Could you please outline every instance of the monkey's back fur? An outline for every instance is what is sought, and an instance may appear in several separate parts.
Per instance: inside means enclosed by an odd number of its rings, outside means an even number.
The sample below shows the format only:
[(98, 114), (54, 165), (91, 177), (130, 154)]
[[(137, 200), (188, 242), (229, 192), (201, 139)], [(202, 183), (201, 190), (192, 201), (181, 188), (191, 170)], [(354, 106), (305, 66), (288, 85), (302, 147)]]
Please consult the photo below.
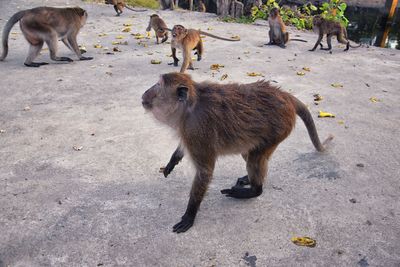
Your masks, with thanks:
[[(279, 143), (289, 135), (295, 124), (296, 116), (296, 111), (292, 101), (292, 96), (267, 82), (263, 81), (259, 81), (254, 83), (244, 85), (234, 84), (223, 85), (208, 83), (195, 84), (196, 90), (196, 98), (190, 111), (182, 121), (180, 127), (180, 135), (187, 137), (182, 139), (191, 142), (196, 142), (197, 138), (192, 138), (200, 134), (208, 139), (210, 144), (214, 144), (214, 150), (221, 154), (240, 153), (245, 153), (258, 147), (264, 147)], [(198, 132), (200, 128), (202, 132)]]

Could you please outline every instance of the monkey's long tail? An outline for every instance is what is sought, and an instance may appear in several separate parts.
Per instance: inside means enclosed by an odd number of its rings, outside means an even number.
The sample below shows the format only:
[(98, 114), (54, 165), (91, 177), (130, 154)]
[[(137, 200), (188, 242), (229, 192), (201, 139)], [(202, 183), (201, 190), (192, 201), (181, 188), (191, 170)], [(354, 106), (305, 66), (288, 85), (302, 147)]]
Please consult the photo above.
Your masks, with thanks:
[(305, 42), (309, 42), (307, 41), (302, 39), (298, 39), (294, 38), (292, 39), (288, 39), (291, 41), (296, 41)]
[(132, 11), (137, 12), (144, 12), (148, 10), (146, 9), (139, 10), (132, 8), (134, 7), (131, 7), (127, 5), (125, 5), (126, 8)]
[(222, 40), (229, 41), (240, 41), (240, 39), (230, 39), (221, 37), (205, 32), (204, 32), (200, 30), (198, 30), (199, 33), (210, 37)]
[(21, 11), (16, 13), (9, 19), (4, 28), (2, 36), (2, 41), (3, 51), (1, 56), (0, 57), (0, 61), (3, 61), (6, 57), (8, 53), (8, 40), (9, 34), (11, 30), (15, 23), (16, 23), (25, 15), (25, 11)]
[(321, 144), (315, 125), (313, 120), (311, 114), (305, 104), (304, 104), (296, 98), (292, 97), (295, 107), (297, 115), (302, 119), (307, 129), (312, 142), (317, 151), (321, 152), (325, 151), (326, 147), (325, 147), (327, 143), (333, 139), (333, 135), (329, 135), (327, 139)]

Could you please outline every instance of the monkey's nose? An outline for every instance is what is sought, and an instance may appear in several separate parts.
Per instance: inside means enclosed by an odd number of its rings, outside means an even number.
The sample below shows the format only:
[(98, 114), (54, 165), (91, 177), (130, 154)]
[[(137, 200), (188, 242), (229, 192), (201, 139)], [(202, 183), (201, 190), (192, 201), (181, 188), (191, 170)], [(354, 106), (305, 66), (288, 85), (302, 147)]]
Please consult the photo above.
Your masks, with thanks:
[(145, 100), (142, 101), (142, 106), (146, 109), (150, 109), (151, 107), (151, 103), (149, 101)]

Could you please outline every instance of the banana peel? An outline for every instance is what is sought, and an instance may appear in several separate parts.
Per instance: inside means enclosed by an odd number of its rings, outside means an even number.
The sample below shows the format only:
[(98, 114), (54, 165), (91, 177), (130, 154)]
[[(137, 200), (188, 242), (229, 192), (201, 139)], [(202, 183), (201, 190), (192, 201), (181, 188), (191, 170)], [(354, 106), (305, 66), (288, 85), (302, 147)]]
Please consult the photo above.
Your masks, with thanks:
[(254, 77), (260, 76), (263, 77), (265, 76), (261, 73), (255, 72), (247, 72), (247, 76)]
[(153, 59), (151, 60), (151, 64), (161, 64), (161, 60), (157, 60)]
[(310, 247), (312, 248), (316, 246), (316, 240), (313, 239), (309, 237), (292, 237), (291, 240), (293, 243), (299, 246), (303, 246)]
[(335, 118), (335, 115), (331, 113), (320, 111), (319, 112), (319, 113), (318, 117), (323, 118)]
[(224, 68), (224, 65), (218, 64), (212, 64), (210, 67), (211, 70), (219, 70), (220, 68)]

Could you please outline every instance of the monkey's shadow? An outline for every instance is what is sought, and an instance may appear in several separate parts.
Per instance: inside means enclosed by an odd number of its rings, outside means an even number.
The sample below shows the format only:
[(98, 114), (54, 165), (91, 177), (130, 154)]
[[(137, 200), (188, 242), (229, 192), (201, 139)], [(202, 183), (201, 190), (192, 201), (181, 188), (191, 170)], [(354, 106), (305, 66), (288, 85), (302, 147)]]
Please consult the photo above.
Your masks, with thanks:
[(300, 178), (305, 178), (307, 179), (314, 178), (332, 180), (340, 179), (343, 175), (343, 171), (341, 170), (339, 162), (330, 154), (325, 154), (317, 152), (311, 152), (309, 153), (299, 154), (297, 158), (294, 159), (292, 167), (295, 171), (296, 175)]

